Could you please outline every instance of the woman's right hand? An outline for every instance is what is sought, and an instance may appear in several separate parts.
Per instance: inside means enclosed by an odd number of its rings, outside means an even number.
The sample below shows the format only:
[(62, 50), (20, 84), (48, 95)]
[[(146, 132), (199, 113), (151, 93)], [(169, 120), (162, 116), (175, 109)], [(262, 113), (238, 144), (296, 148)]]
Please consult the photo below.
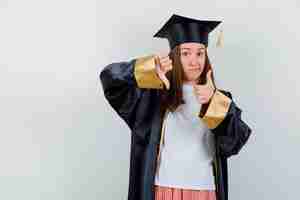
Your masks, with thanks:
[(172, 61), (169, 57), (168, 54), (160, 54), (155, 56), (155, 63), (156, 67), (155, 70), (160, 79), (162, 80), (167, 89), (167, 91), (170, 87), (170, 83), (166, 76), (166, 73), (171, 70), (172, 70)]

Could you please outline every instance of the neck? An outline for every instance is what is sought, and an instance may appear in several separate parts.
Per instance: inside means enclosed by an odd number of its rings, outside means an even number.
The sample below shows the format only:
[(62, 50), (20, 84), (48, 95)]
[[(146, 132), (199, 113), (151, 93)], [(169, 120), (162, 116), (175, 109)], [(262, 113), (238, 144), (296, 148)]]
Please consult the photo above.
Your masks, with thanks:
[(196, 80), (192, 80), (194, 81), (183, 81), (183, 84), (187, 84), (194, 85), (196, 84)]

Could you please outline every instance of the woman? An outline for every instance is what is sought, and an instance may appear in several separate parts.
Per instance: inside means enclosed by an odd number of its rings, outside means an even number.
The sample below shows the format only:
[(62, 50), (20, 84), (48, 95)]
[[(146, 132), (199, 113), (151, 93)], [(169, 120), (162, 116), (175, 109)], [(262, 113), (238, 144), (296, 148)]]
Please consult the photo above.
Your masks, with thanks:
[(228, 200), (227, 158), (237, 154), (248, 140), (251, 130), (241, 118), (241, 111), (232, 99), (230, 92), (219, 89), (215, 85), (211, 66), (207, 55), (208, 35), (220, 22), (216, 21), (202, 21), (177, 15), (173, 15), (155, 36), (168, 39), (171, 51), (169, 55), (154, 55), (133, 59), (127, 62), (112, 63), (102, 70), (100, 77), (105, 96), (109, 103), (118, 114), (127, 124), (131, 130), (130, 175), (129, 183), (128, 200)]

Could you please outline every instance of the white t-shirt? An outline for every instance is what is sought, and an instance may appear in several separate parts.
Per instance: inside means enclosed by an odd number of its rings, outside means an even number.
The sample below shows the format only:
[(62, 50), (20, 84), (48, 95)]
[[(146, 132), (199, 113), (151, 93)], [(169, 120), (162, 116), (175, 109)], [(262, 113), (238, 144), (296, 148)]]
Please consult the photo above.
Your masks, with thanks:
[(165, 119), (166, 120), (165, 129), (164, 144), (161, 148), (161, 158), (160, 165), (158, 166), (155, 178), (155, 185), (173, 187), (185, 189), (208, 190), (215, 190), (212, 162), (215, 154), (214, 141), (212, 133), (204, 123), (198, 116), (201, 106), (197, 101), (193, 91), (193, 86), (189, 84), (183, 84), (183, 97), (185, 101), (185, 104), (180, 105), (175, 112), (169, 112)]

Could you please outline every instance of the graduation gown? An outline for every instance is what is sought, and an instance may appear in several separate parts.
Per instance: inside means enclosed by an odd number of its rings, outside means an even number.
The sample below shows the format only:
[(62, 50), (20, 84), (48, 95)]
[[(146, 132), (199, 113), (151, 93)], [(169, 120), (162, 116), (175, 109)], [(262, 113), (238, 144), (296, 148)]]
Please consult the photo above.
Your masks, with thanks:
[[(154, 200), (154, 183), (157, 164), (163, 132), (162, 131), (163, 118), (160, 111), (160, 98), (159, 91), (165, 89), (164, 84), (155, 73), (155, 68), (154, 55), (144, 57), (136, 58), (129, 61), (112, 63), (106, 66), (100, 73), (100, 80), (104, 91), (104, 95), (108, 102), (116, 112), (126, 123), (131, 131), (130, 164), (129, 177), (128, 200)], [(231, 156), (238, 154), (247, 141), (251, 133), (251, 129), (241, 118), (241, 110), (232, 99), (232, 94), (228, 91), (217, 89), (210, 101), (206, 113), (201, 118), (207, 125), (214, 135), (216, 152), (213, 162), (213, 171), (215, 180), (217, 200), (228, 200), (228, 176), (227, 159)]]

